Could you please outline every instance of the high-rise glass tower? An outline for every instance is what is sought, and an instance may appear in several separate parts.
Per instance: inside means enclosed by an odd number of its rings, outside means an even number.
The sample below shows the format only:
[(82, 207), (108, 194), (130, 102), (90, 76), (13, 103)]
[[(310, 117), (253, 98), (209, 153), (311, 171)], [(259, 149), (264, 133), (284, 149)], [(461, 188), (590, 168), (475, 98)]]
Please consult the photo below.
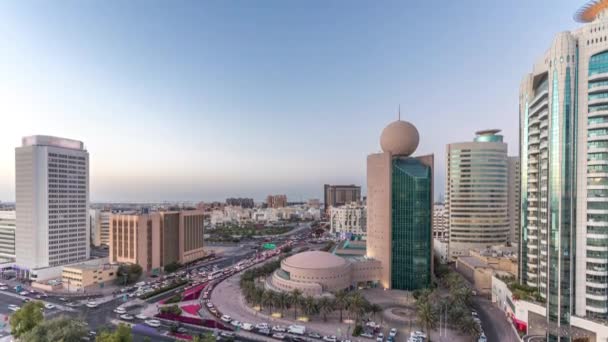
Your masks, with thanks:
[(380, 261), (382, 265), (380, 284), (386, 288), (408, 290), (425, 288), (430, 285), (432, 272), (432, 224), (433, 202), (433, 155), (410, 157), (417, 147), (419, 139), (418, 131), (412, 124), (400, 120), (392, 123), (384, 129), (381, 139), (383, 152), (369, 155), (367, 161), (367, 227), (368, 231), (367, 242), (367, 255)]
[(520, 89), (521, 224), (520, 241), (520, 281), (539, 290), (546, 303), (550, 340), (568, 340), (572, 316), (608, 319), (608, 0), (595, 0), (589, 2), (575, 14), (575, 20), (586, 24), (575, 31), (558, 33), (547, 51), (535, 63), (532, 72), (524, 76)]

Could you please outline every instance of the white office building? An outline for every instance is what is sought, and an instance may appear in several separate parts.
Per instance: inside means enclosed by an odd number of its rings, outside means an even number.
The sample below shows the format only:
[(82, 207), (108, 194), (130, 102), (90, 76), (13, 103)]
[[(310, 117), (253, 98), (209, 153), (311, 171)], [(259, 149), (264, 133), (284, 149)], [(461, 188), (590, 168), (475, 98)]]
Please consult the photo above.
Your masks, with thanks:
[(367, 230), (366, 228), (367, 224), (366, 207), (355, 203), (351, 203), (338, 207), (329, 207), (330, 225), (330, 232), (336, 236), (343, 238), (349, 238), (353, 236), (363, 238), (365, 238), (367, 234)]
[(446, 206), (442, 203), (435, 203), (433, 207), (433, 238), (442, 239), (447, 239), (449, 231), (448, 230), (448, 214)]
[(446, 190), (449, 228), (449, 253), (452, 258), (460, 256), (467, 256), (470, 249), (482, 249), (490, 246), (504, 244), (508, 241), (510, 234), (510, 225), (508, 213), (508, 178), (507, 145), (499, 134), (500, 130), (484, 130), (476, 133), (475, 141), (447, 144), (447, 186)]
[(15, 241), (16, 219), (16, 212), (13, 210), (0, 210), (0, 262), (14, 260), (15, 256)]
[(89, 212), (90, 229), (91, 235), (90, 234), (91, 242), (94, 246), (98, 247), (102, 245), (109, 246), (109, 234), (110, 218), (113, 212), (104, 210), (94, 209), (90, 209)]
[(90, 235), (88, 214), (89, 200), (89, 156), (82, 142), (68, 139), (46, 136), (31, 136), (23, 138), (21, 147), (16, 148), (16, 262), (17, 268), (36, 280), (39, 269), (52, 268), (87, 260), (90, 254)]

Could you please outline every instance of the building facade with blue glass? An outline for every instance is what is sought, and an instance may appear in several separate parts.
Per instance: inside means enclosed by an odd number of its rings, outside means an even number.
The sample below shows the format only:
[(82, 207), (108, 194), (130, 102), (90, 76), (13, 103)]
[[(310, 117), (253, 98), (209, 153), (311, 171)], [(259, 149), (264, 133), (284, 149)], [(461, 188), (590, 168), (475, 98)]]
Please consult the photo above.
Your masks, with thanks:
[(608, 9), (608, 0), (594, 0), (585, 5), (574, 17), (585, 25), (575, 31), (558, 33), (547, 51), (536, 63), (531, 73), (525, 75), (520, 87), (519, 107), (520, 125), (521, 198), (520, 264), (519, 275), (521, 283), (537, 288), (545, 303), (550, 340), (570, 340), (572, 323), (583, 318), (604, 321), (608, 319)]
[(433, 168), (434, 160), (433, 155), (411, 157), (418, 143), (418, 133), (414, 126), (404, 121), (395, 121), (383, 131), (381, 142), (383, 152), (369, 155), (367, 161), (367, 232), (367, 256), (379, 260), (382, 266), (380, 281), (381, 286), (388, 289), (413, 290), (430, 287), (433, 267), (432, 259)]

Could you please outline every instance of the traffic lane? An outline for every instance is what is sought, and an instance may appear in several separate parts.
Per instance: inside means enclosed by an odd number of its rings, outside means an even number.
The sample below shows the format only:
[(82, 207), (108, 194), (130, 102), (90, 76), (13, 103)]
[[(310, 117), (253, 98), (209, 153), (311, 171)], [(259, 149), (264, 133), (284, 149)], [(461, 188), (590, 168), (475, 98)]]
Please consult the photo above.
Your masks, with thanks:
[(482, 323), (482, 327), (486, 336), (490, 342), (498, 341), (503, 342), (518, 342), (519, 340), (512, 329), (510, 321), (508, 322), (503, 312), (499, 308), (495, 306), (488, 300), (479, 296), (474, 296), (473, 301), (473, 306), (477, 311)]
[(13, 312), (8, 309), (8, 305), (13, 305), (22, 306), (24, 303), (21, 299), (6, 295), (6, 294), (0, 292), (0, 314), (5, 315), (9, 315), (13, 313)]

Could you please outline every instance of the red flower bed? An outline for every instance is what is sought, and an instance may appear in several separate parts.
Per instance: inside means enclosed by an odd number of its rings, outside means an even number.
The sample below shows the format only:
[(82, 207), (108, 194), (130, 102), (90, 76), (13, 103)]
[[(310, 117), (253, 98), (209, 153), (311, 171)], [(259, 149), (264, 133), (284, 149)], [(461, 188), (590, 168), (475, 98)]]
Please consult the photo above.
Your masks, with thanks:
[(176, 315), (169, 313), (160, 313), (155, 315), (155, 317), (168, 320), (181, 322), (183, 323), (195, 325), (202, 326), (210, 328), (218, 328), (224, 330), (233, 330), (214, 320), (196, 318), (192, 317), (188, 317)]
[(199, 298), (201, 293), (207, 285), (207, 283), (202, 283), (204, 284), (201, 284), (186, 290), (183, 294), (182, 301), (195, 300)]
[(181, 309), (190, 314), (194, 315), (198, 315), (198, 313), (201, 307), (202, 306), (197, 304), (193, 304), (191, 305), (186, 305), (181, 307)]

